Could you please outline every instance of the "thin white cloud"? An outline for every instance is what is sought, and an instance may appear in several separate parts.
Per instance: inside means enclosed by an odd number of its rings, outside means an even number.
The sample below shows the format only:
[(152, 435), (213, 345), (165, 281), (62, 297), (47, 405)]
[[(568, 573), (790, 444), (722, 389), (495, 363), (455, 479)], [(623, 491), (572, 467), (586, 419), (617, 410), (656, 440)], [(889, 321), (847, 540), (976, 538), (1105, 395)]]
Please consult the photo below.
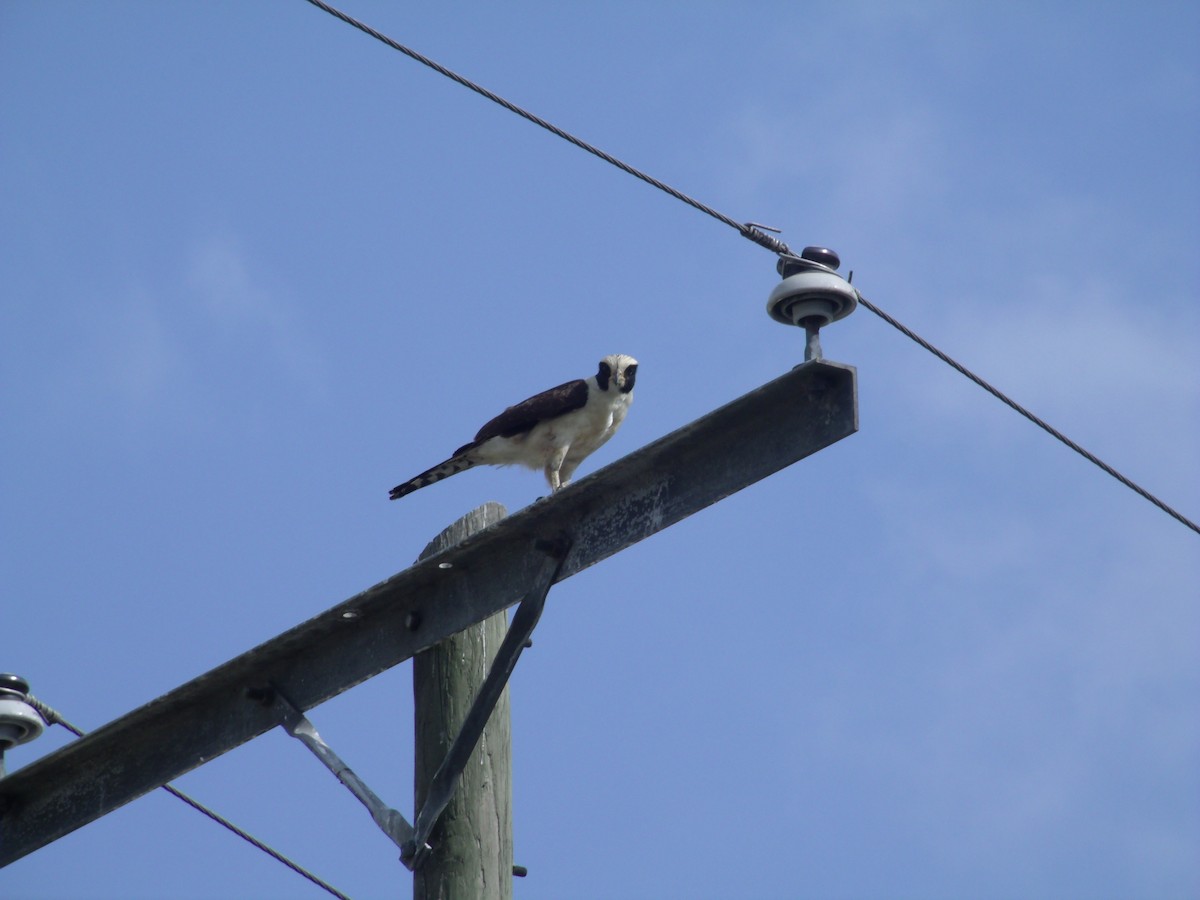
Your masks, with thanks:
[[(1138, 285), (1097, 277), (1082, 283), (1069, 283), (1054, 276), (1038, 275), (1021, 284), (1014, 281), (1011, 296), (995, 298), (994, 313), (983, 322), (981, 308), (946, 310), (939, 323), (939, 345), (1041, 418), (1100, 455), (1115, 454), (1112, 464), (1127, 460), (1170, 483), (1187, 486), (1200, 450), (1200, 370), (1192, 337), (1200, 322), (1183, 323), (1130, 300), (1138, 294)], [(925, 369), (919, 414), (934, 420), (955, 421), (1001, 445), (1024, 439), (1021, 432), (984, 409), (997, 402), (955, 374)]]
[[(883, 222), (903, 220), (949, 190), (949, 134), (933, 107), (894, 104), (886, 97), (856, 96), (851, 88), (839, 95), (808, 104), (802, 113), (788, 113), (755, 102), (735, 114), (735, 122), (718, 140), (734, 143), (728, 151), (714, 152), (713, 181), (727, 183), (743, 208), (778, 208), (780, 196), (795, 197), (788, 186), (804, 193), (805, 203), (789, 202), (784, 211), (798, 217), (797, 225), (808, 219), (815, 205), (823, 211), (821, 229), (837, 228), (841, 220)], [(823, 201), (812, 203), (815, 194), (824, 194)], [(730, 156), (737, 160), (734, 166), (727, 163)]]
[(232, 239), (213, 236), (191, 247), (188, 256), (186, 282), (190, 293), (209, 320), (231, 344), (246, 352), (254, 348), (265, 355), (286, 378), (317, 396), (323, 396), (327, 385), (325, 364), (315, 342), (305, 333), (296, 313), (284, 298), (282, 289), (270, 284), (270, 277), (253, 270), (248, 254)]
[(188, 428), (207, 428), (216, 410), (234, 408), (248, 393), (299, 389), (301, 395), (320, 400), (328, 384), (325, 358), (285, 299), (285, 289), (270, 284), (270, 278), (255, 269), (248, 254), (230, 239), (206, 239), (179, 253), (183, 263), (175, 277), (153, 276), (143, 269), (127, 275), (122, 287), (97, 290), (94, 320), (81, 324), (79, 344), (66, 354), (46, 389), (57, 405), (78, 404), (82, 413), (93, 409), (159, 425), (169, 420)]
[(177, 340), (153, 296), (141, 287), (135, 287), (106, 307), (110, 312), (107, 327), (97, 335), (102, 345), (103, 368), (115, 392), (131, 410), (142, 410), (161, 401), (171, 383), (181, 376), (182, 359)]

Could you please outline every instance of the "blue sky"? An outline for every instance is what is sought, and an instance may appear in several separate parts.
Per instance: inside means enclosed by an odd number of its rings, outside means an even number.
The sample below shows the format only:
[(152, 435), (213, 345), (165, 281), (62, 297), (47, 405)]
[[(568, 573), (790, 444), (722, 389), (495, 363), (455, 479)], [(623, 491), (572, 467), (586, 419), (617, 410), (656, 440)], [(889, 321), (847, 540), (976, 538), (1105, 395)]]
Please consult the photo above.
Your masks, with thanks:
[[(504, 406), (625, 352), (641, 360), (636, 403), (620, 434), (581, 468), (580, 477), (789, 369), (803, 357), (802, 336), (765, 316), (775, 258), (725, 227), (524, 122), (301, 2), (0, 4), (0, 575), (4, 584), (2, 670), (24, 675), (37, 695), (83, 728), (94, 729), (407, 566), (443, 526), (490, 498), (517, 510), (544, 492), (538, 476), (519, 470), (477, 470), (390, 504), (386, 489), (443, 458)], [(859, 367), (861, 433), (557, 586), (513, 681), (516, 861), (530, 869), (517, 898), (1196, 897), (1200, 879), (1200, 540), (862, 309), (823, 333), (826, 356)], [(1200, 513), (1200, 256), (1200, 11), (1195, 4), (711, 3), (345, 3), (347, 12), (732, 216), (782, 227), (787, 242), (835, 247), (863, 294), (1195, 520)], [(159, 791), (0, 871), (0, 894), (15, 898), (321, 897), (324, 893)], [(274, 731), (181, 778), (176, 784), (356, 898), (407, 896), (410, 877), (363, 810), (297, 743)], [(403, 665), (312, 711), (315, 726), (380, 795), (412, 812), (409, 668)], [(69, 739), (57, 729), (7, 756), (16, 769)]]

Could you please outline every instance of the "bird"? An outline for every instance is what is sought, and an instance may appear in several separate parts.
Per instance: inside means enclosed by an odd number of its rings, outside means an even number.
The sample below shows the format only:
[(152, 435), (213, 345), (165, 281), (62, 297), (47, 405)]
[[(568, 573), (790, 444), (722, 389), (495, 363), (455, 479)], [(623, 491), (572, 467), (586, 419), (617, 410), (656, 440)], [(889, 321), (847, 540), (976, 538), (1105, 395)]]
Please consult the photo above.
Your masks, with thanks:
[(449, 458), (390, 490), (389, 498), (395, 500), (449, 477), (480, 465), (522, 465), (543, 472), (553, 493), (566, 486), (582, 461), (611, 438), (625, 419), (632, 401), (638, 366), (638, 361), (629, 355), (613, 354), (601, 358), (596, 375), (563, 383), (512, 406), (482, 426), (472, 441), (457, 449)]

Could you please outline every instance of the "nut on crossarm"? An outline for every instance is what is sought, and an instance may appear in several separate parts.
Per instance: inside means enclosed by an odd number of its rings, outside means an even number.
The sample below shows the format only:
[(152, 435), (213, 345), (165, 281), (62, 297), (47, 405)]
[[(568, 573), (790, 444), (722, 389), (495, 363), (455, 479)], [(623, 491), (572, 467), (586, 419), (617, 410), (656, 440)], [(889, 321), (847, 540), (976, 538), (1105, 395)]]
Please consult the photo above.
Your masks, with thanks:
[(846, 280), (836, 273), (841, 261), (834, 251), (825, 248), (809, 246), (804, 249), (800, 257), (781, 255), (776, 267), (783, 279), (772, 291), (768, 299), (767, 310), (770, 316), (781, 323), (805, 328), (807, 338), (805, 360), (820, 359), (819, 329), (850, 314), (857, 306), (857, 293)]
[(29, 685), (23, 678), (10, 674), (0, 674), (0, 779), (5, 775), (3, 756), (7, 749), (36, 739), (44, 731), (45, 723), (41, 715), (28, 701)]

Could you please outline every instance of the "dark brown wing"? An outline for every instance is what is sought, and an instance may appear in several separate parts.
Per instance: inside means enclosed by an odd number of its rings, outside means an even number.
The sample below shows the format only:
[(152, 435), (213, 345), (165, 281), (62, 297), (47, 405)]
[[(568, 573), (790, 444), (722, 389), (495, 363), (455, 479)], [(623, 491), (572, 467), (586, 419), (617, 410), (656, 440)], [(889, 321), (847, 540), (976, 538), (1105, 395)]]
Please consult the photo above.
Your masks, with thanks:
[(473, 441), (455, 451), (455, 457), (493, 437), (512, 437), (530, 430), (542, 421), (563, 415), (584, 406), (588, 397), (588, 386), (586, 380), (574, 380), (544, 391), (509, 408), (482, 426)]

